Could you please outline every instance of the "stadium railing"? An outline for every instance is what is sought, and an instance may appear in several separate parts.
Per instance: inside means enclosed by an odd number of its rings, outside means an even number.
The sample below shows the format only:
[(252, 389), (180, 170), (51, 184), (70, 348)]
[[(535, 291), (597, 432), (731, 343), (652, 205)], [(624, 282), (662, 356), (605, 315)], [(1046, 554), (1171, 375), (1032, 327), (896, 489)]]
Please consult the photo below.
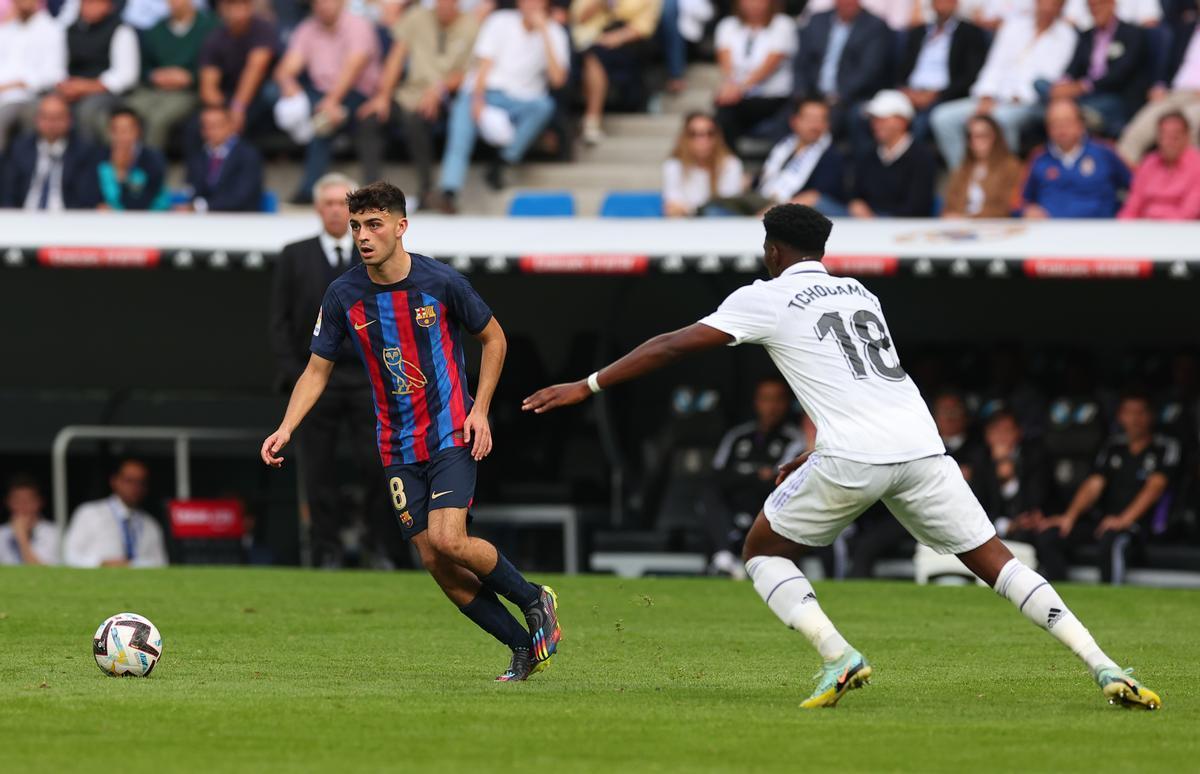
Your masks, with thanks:
[(54, 438), (51, 451), (53, 508), (54, 518), (60, 532), (60, 539), (65, 538), (68, 516), (68, 451), (73, 442), (81, 440), (123, 440), (168, 441), (172, 443), (175, 473), (175, 500), (189, 500), (192, 496), (190, 455), (192, 441), (222, 441), (257, 440), (266, 436), (270, 431), (239, 428), (201, 428), (189, 427), (76, 425), (63, 427)]

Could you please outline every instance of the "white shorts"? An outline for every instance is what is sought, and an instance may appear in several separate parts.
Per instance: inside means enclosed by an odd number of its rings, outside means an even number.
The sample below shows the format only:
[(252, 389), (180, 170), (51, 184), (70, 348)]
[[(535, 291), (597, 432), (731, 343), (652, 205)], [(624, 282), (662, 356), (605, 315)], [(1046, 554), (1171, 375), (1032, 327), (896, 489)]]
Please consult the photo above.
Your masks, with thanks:
[(841, 532), (870, 506), (881, 500), (913, 537), (941, 554), (958, 554), (977, 548), (996, 534), (994, 527), (966, 482), (957, 463), (945, 454), (894, 464), (870, 464), (813, 453), (805, 464), (783, 481), (768, 498), (764, 506), (764, 513), (774, 531), (789, 540), (806, 546), (825, 546), (831, 544)]

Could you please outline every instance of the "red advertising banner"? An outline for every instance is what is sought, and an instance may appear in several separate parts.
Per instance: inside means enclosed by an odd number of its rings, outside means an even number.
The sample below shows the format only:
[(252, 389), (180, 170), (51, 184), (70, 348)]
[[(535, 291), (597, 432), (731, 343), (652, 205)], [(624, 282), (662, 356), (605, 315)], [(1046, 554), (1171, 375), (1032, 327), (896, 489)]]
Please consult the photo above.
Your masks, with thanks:
[(868, 276), (890, 276), (897, 273), (899, 266), (899, 257), (890, 255), (826, 255), (822, 261), (830, 273), (837, 275)]
[(562, 254), (560, 255), (534, 255), (521, 257), (519, 261), (520, 270), (525, 273), (592, 274), (644, 274), (648, 271), (650, 262), (646, 255), (585, 255)]
[(242, 504), (238, 501), (230, 499), (194, 499), (190, 500), (173, 500), (168, 503), (172, 537), (183, 539), (237, 539), (242, 537), (245, 533)]
[(1122, 279), (1152, 277), (1155, 262), (1145, 258), (1103, 258), (1105, 259), (1036, 257), (1024, 259), (1023, 271), (1028, 277), (1043, 278), (1115, 278)]
[(153, 268), (158, 265), (161, 257), (161, 251), (156, 248), (122, 247), (43, 247), (37, 250), (37, 260), (42, 266), (58, 268)]

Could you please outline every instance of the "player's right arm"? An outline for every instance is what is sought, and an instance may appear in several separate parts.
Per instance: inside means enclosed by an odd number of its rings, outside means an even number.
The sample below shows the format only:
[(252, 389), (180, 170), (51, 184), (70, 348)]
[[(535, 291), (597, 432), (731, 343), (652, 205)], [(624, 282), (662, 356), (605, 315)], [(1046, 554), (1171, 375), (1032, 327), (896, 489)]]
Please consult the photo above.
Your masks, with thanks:
[(335, 362), (315, 354), (311, 355), (307, 366), (294, 387), (283, 419), (278, 429), (264, 441), (260, 452), (265, 465), (278, 468), (282, 465), (283, 458), (278, 454), (290, 440), (292, 434), (315, 404), (327, 385)]
[[(651, 338), (620, 359), (598, 371), (597, 382), (602, 389), (636, 378), (670, 364), (690, 353), (727, 345), (735, 339), (729, 334), (700, 322), (687, 327)], [(555, 408), (579, 403), (591, 396), (592, 391), (586, 379), (570, 383), (555, 385), (538, 391), (524, 400), (522, 410), (540, 414)]]

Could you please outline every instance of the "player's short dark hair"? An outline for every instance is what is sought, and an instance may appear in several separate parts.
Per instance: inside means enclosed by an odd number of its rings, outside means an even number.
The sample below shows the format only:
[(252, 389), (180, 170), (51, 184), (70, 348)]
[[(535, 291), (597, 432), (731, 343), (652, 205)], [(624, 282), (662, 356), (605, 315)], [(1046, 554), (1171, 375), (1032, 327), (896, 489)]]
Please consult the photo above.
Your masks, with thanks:
[(385, 181), (377, 181), (352, 191), (347, 196), (347, 204), (350, 213), (354, 214), (372, 211), (385, 211), (407, 217), (405, 194), (400, 188)]
[(7, 485), (6, 492), (11, 493), (19, 489), (30, 489), (41, 495), (40, 487), (36, 479), (31, 475), (24, 473), (16, 473), (8, 480)]
[(762, 219), (768, 239), (787, 246), (803, 254), (817, 258), (823, 257), (826, 243), (833, 227), (832, 222), (818, 211), (805, 205), (789, 203), (775, 206), (768, 210)]

